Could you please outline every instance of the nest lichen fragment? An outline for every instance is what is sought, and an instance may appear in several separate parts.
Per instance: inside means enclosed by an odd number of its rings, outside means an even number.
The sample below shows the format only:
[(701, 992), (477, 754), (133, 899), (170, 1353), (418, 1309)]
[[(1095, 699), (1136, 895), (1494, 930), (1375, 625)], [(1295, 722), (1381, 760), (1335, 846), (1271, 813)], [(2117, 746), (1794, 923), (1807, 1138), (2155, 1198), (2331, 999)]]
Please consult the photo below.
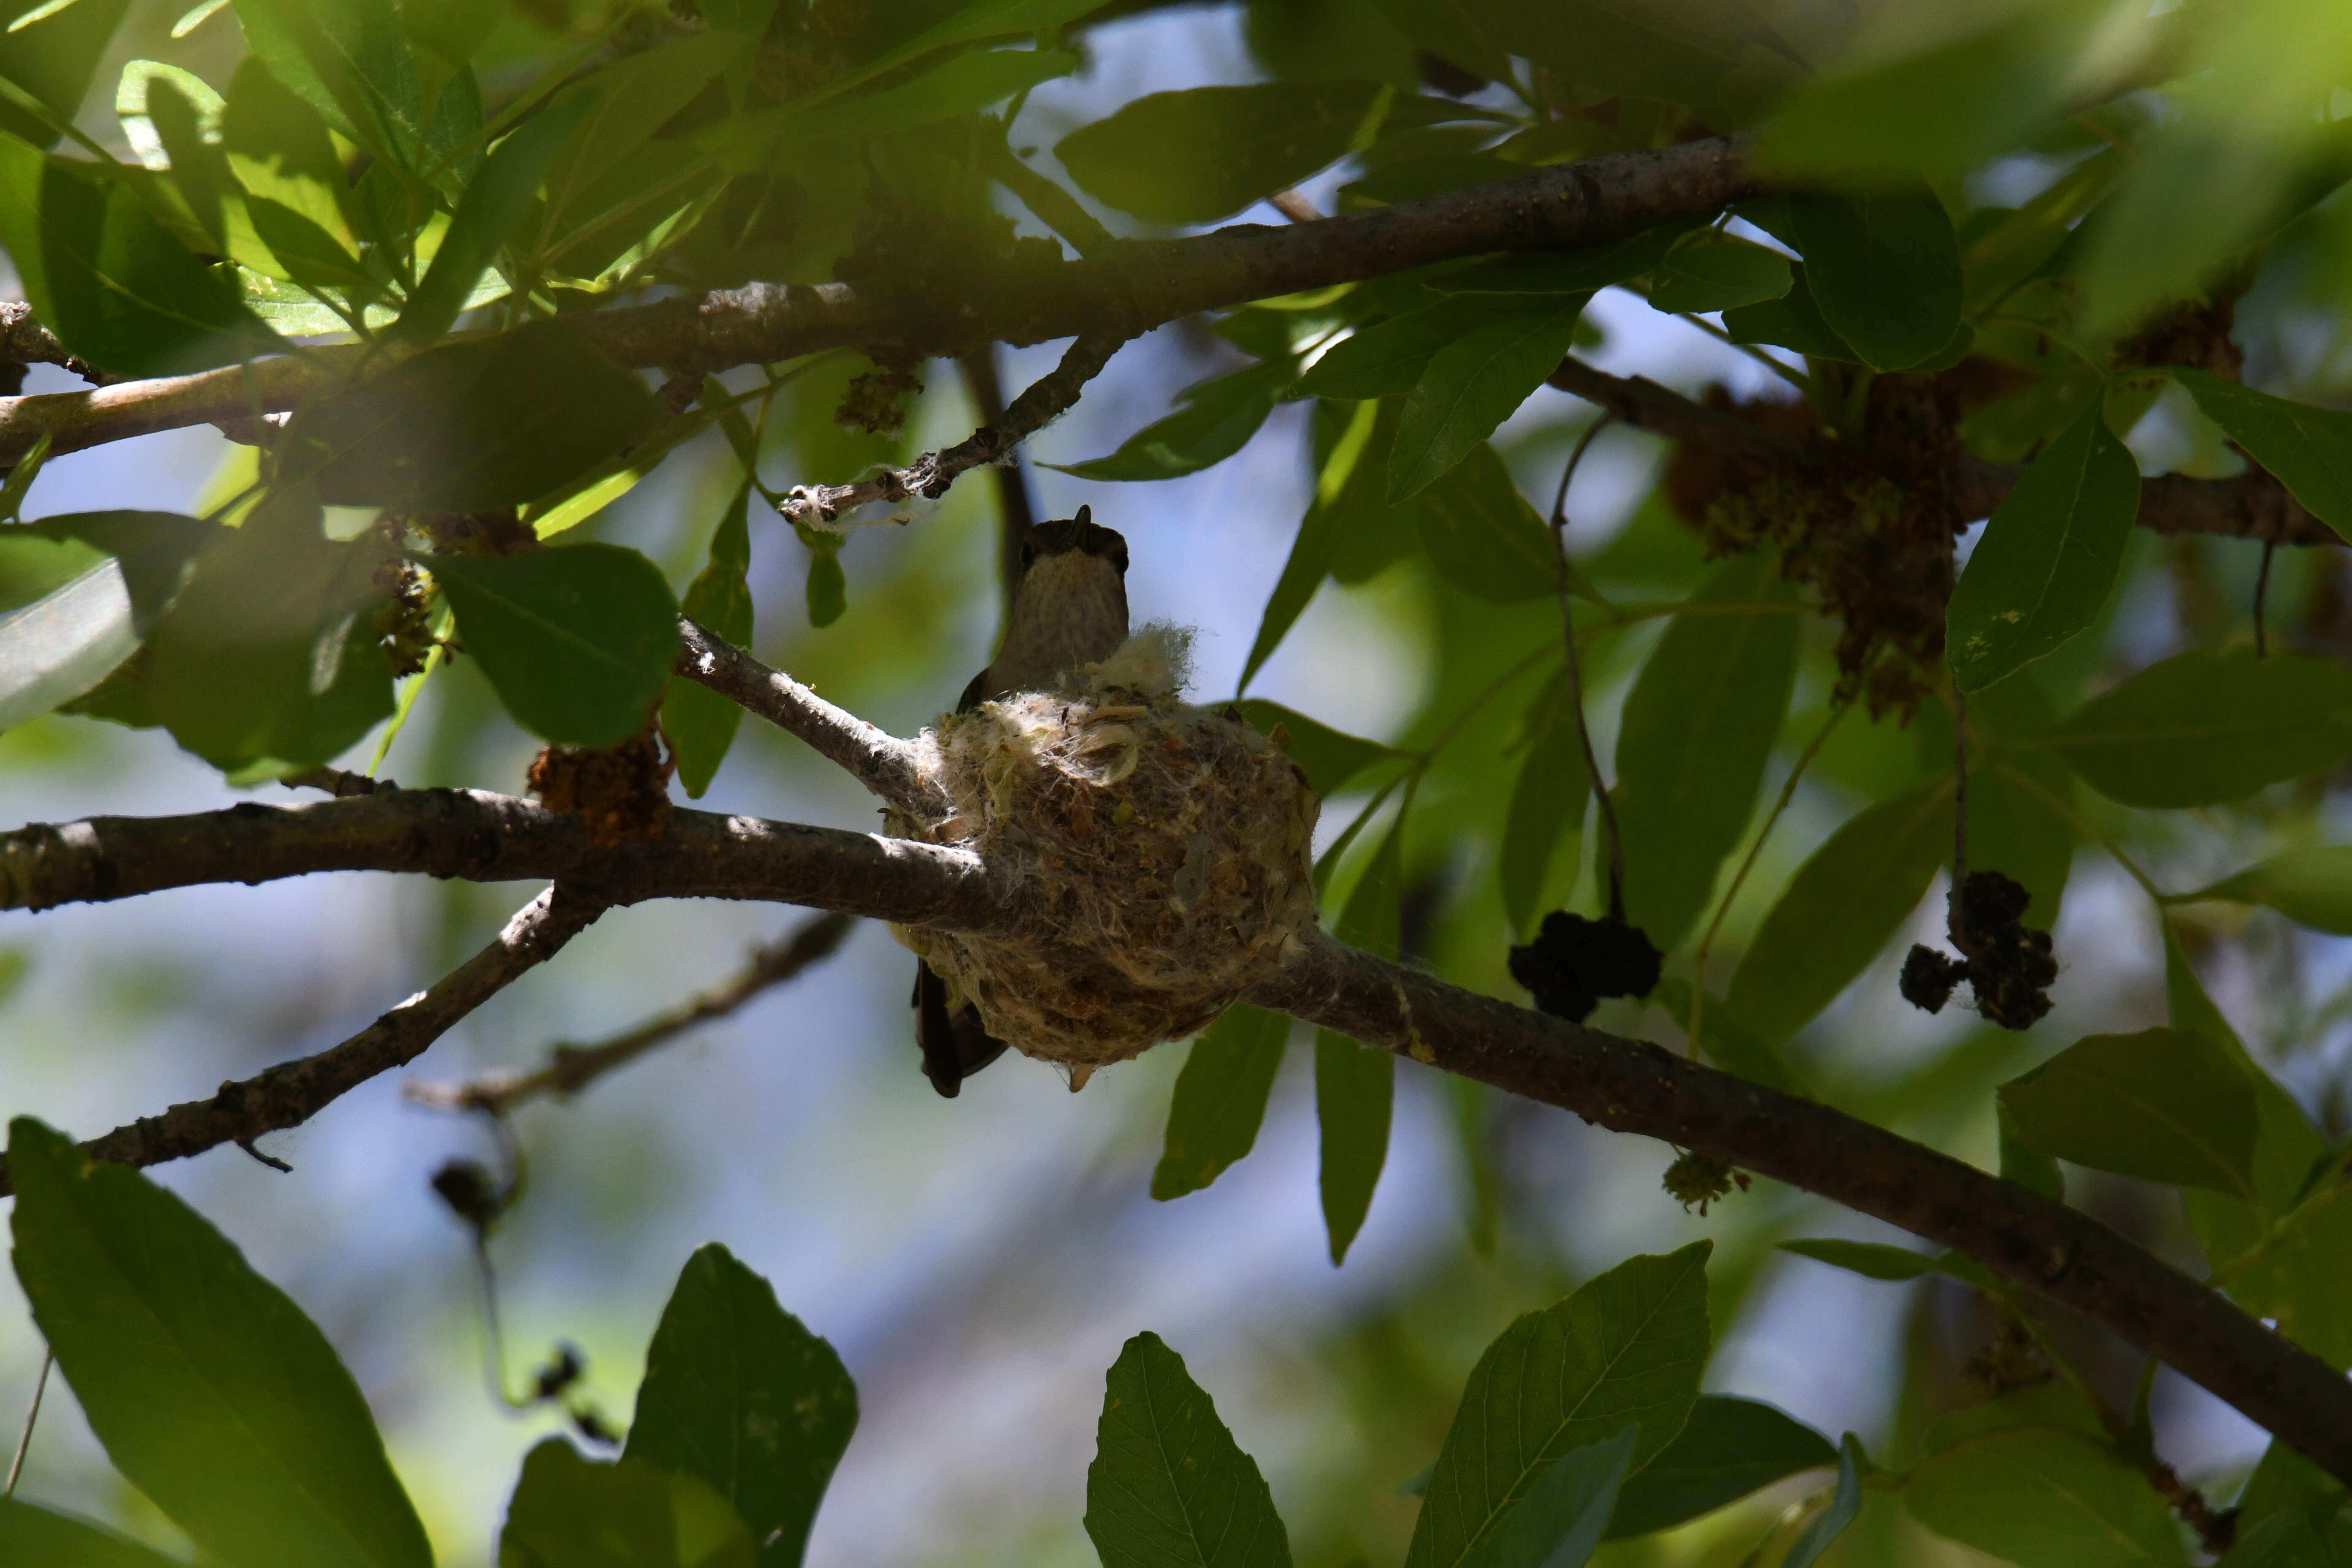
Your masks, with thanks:
[(1284, 751), (1234, 710), (1188, 707), (1168, 689), (1155, 693), (1121, 686), (1095, 670), (1059, 692), (1022, 692), (944, 720), (927, 737), (927, 768), (953, 807), (932, 824), (898, 825), (905, 836), (975, 849), (1017, 883), (1042, 917), (1024, 937), (903, 928), (898, 934), (979, 1010), (990, 1032), (1027, 1055), (1085, 1068), (1121, 1060), (1206, 1026), (1274, 961), (1286, 940), (1316, 921), (1309, 852), (1317, 802)]

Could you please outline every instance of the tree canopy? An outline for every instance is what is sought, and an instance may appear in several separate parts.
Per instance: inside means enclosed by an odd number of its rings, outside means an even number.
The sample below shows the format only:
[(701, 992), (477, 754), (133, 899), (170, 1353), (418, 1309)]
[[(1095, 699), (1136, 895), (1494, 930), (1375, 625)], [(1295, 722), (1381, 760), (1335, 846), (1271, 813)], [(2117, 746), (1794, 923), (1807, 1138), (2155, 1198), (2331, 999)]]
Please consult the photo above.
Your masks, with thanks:
[[(199, 1095), (107, 1042), (100, 987), (77, 998), (88, 1074), (143, 1109), (107, 1131), (22, 1093), (5, 1150), (16, 1274), (42, 1345), (136, 1506), (104, 1522), (7, 1486), (0, 1560), (415, 1568), (495, 1539), (499, 1568), (789, 1568), (801, 1561), (861, 1410), (846, 1357), (726, 1244), (693, 1250), (645, 1346), (632, 1417), (607, 1415), (569, 1348), (510, 1392), (494, 1249), (563, 1112), (522, 1120), (825, 965), (861, 921), (889, 923), (999, 1035), (1080, 1088), (1143, 1045), (1158, 1136), (1130, 1195), (1228, 1210), (1292, 1054), (1311, 1088), (1323, 1252), (1344, 1269), (1407, 1142), (1442, 1142), (1463, 1195), (1442, 1256), (1326, 1338), (1336, 1375), (1286, 1418), (1364, 1428), (1348, 1464), (1254, 1456), (1213, 1329), (1122, 1321), (1076, 1521), (1106, 1568), (1959, 1562), (2311, 1568), (2352, 1557), (2352, 1081), (2344, 1074), (2352, 710), (2352, 12), (2300, 0), (3, 0), (0, 238), (22, 296), (0, 312), (0, 768), (37, 773), (42, 746), (194, 760), (247, 799), (0, 831), (0, 903), (16, 930), (175, 890), (368, 870), (510, 889), (495, 930), (462, 887), (399, 963), (430, 981)], [(454, 1527), (411, 1494), (355, 1354), (151, 1167), (233, 1147), (304, 1184), (271, 1140), (416, 1059), (616, 910), (682, 899), (814, 910), (712, 989), (414, 1099), (488, 1124), (496, 1152), (431, 1177), (479, 1266), (495, 1401), (563, 1422), (521, 1458), (501, 1522)], [(1129, 535), (1136, 603), (1190, 551), (1253, 633), (1188, 694), (1182, 628), (950, 716), (947, 662), (1017, 601), (1053, 498)], [(1763, 1309), (1810, 1270), (1874, 1280), (1910, 1326), (1872, 1430), (1822, 1429), (1745, 1391), (1720, 1346), (1789, 1328)], [(1578, 1254), (1525, 1161), (1570, 1134), (1544, 1106), (1660, 1149), (1639, 1247)], [(1150, 497), (1254, 463), (1223, 495), (1282, 563), (1257, 585)], [(184, 510), (156, 510), (139, 467), (163, 432), (201, 432), (217, 466)], [(778, 762), (790, 736), (796, 821), (691, 805)], [(2267, 1434), (2260, 1460), (2202, 1456), (2182, 1379)], [(1137, 39), (1229, 41), (1212, 79), (1164, 87)], [(948, 531), (986, 542), (944, 575), (905, 563)], [(1377, 688), (1360, 723), (1301, 694)], [(371, 1357), (443, 1355), (377, 1324)], [(911, 1022), (872, 1030), (912, 1077)]]

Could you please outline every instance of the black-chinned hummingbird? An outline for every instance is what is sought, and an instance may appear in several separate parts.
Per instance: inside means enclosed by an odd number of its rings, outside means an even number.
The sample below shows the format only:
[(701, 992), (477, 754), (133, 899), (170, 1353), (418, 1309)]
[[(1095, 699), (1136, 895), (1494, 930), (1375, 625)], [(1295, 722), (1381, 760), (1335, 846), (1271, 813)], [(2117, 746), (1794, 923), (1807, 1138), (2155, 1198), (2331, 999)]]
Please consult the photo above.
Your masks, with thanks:
[[(1124, 581), (1129, 552), (1121, 534), (1091, 522), (1090, 508), (1081, 506), (1075, 519), (1034, 524), (1025, 531), (1020, 553), (1021, 572), (1000, 649), (992, 663), (971, 680), (957, 706), (960, 713), (1014, 691), (1050, 689), (1058, 678), (1077, 667), (1108, 658), (1129, 637), (1129, 609)], [(1005, 1050), (1005, 1043), (987, 1034), (977, 1007), (969, 1003), (950, 1012), (946, 981), (919, 962), (912, 997), (924, 1071), (941, 1097), (955, 1098), (962, 1079), (984, 1068)]]

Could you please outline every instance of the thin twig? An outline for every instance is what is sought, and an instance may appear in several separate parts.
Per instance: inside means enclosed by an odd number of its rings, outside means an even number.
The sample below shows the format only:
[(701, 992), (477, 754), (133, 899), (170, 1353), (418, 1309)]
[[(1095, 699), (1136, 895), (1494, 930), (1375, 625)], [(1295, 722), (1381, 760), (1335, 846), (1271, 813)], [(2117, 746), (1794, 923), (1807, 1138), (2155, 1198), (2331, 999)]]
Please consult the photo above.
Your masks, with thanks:
[[(144, 1166), (189, 1156), (224, 1144), (248, 1143), (265, 1133), (299, 1125), (364, 1081), (413, 1060), (446, 1032), (524, 973), (549, 959), (608, 906), (554, 885), (518, 910), (490, 944), (430, 987), (388, 1011), (362, 1031), (327, 1051), (269, 1068), (250, 1079), (227, 1081), (212, 1099), (176, 1104), (160, 1115), (142, 1119), (81, 1145), (90, 1158)], [(13, 1190), (0, 1166), (0, 1193)]]
[(45, 1348), (32, 1400), (26, 1417), (4, 1487), (0, 1487), (0, 1497), (12, 1497), (21, 1474), (41, 1408), (47, 1384), (54, 1362), (54, 1352)]
[(873, 502), (901, 506), (919, 498), (936, 500), (961, 475), (973, 468), (996, 463), (1071, 406), (1086, 385), (1127, 340), (1116, 333), (1083, 335), (1075, 340), (1057, 365), (1013, 401), (1001, 423), (983, 425), (960, 444), (919, 457), (913, 463), (844, 485), (794, 487), (777, 506), (781, 514), (797, 525), (832, 529), (844, 513)]
[(2266, 599), (2276, 543), (2276, 539), (2266, 539), (2263, 543), (2252, 604), (2253, 637), (2255, 651), (2258, 658), (2267, 658), (2267, 646), (2265, 617)]
[(501, 1118), (526, 1100), (548, 1095), (570, 1099), (598, 1079), (699, 1026), (734, 1012), (763, 992), (790, 980), (836, 951), (855, 923), (855, 917), (829, 912), (804, 922), (785, 937), (759, 950), (742, 972), (727, 983), (606, 1041), (588, 1046), (557, 1044), (544, 1066), (524, 1074), (493, 1076), (458, 1085), (414, 1081), (404, 1085), (403, 1095), (412, 1101), (445, 1110), (479, 1110)]
[(681, 649), (675, 673), (706, 687), (794, 735), (849, 773), (890, 805), (913, 816), (926, 816), (945, 810), (943, 799), (923, 774), (919, 749), (828, 701), (786, 674), (767, 668), (690, 619), (681, 618)]
[(1609, 917), (1616, 921), (1623, 921), (1623, 864), (1621, 837), (1608, 789), (1601, 773), (1586, 712), (1570, 587), (1570, 572), (1565, 543), (1567, 522), (1565, 501), (1574, 473), (1595, 438), (1615, 416), (1606, 412), (1583, 432), (1563, 469), (1551, 510), (1550, 521), (1557, 571), (1557, 593), (1561, 613), (1569, 696), (1576, 720), (1580, 744), (1605, 842), (1609, 892)]

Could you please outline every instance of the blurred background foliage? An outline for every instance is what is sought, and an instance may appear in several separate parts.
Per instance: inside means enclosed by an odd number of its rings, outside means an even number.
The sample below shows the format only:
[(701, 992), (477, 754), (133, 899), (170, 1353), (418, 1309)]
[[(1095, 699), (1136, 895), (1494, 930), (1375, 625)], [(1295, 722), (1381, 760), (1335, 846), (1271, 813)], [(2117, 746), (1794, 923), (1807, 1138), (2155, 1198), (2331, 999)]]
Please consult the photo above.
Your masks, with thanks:
[[(1881, 1284), (1773, 1249), (1790, 1237), (1901, 1237), (1770, 1182), (1691, 1214), (1659, 1188), (1672, 1154), (1402, 1062), (1390, 1158), (1343, 1269), (1326, 1254), (1307, 1039), (1293, 1038), (1256, 1150), (1202, 1192), (1148, 1196), (1182, 1047), (1100, 1076), (1076, 1100), (1051, 1071), (1014, 1059), (940, 1102), (917, 1073), (899, 949), (866, 927), (835, 962), (583, 1094), (512, 1120), (530, 1185), (492, 1241), (513, 1378), (562, 1342), (585, 1352), (584, 1396), (620, 1421), (655, 1315), (687, 1252), (721, 1237), (844, 1353), (866, 1412), (811, 1542), (812, 1563), (1089, 1562), (1078, 1521), (1103, 1367), (1142, 1328), (1177, 1346), (1268, 1477), (1302, 1563), (1399, 1561), (1419, 1505), (1398, 1489), (1434, 1457), (1471, 1363), (1505, 1323), (1625, 1257), (1711, 1237), (1712, 1390), (1765, 1399), (1899, 1466), (1937, 1417), (1981, 1402), (2001, 1310), (1953, 1279)], [(821, 89), (950, 16), (955, 0), (782, 5), (656, 137), (610, 149), (619, 185), (699, 182), (691, 218), (638, 254), (626, 217), (550, 242), (499, 310), (587, 309), (630, 289), (841, 277), (898, 300), (1092, 223), (1124, 236), (1276, 216), (1268, 178), (1325, 212), (1359, 210), (1760, 121), (1766, 166), (1795, 181), (1922, 180), (1957, 234), (1977, 377), (1958, 435), (1974, 458), (2022, 462), (2097, 405), (2144, 475), (2233, 476), (2245, 463), (2187, 391), (2132, 368), (2191, 362), (2322, 406), (2349, 396), (2352, 11), (2296, 0), (2175, 5), (1675, 0), (1651, 5), (1334, 0), (1103, 6), (1061, 32), (1069, 69), (909, 132), (742, 142), (741, 168), (688, 160), (685, 132)], [(1364, 479), (1318, 494), (1360, 405), (1234, 377), (1410, 303), (1375, 285), (1167, 326), (1128, 347), (1019, 473), (1042, 517), (1087, 505), (1131, 541), (1135, 614), (1199, 627), (1198, 697), (1249, 692), (1392, 750), (1324, 802), (1323, 846), (1385, 792), (1325, 900), (1345, 908), (1402, 802), (1397, 935), (1412, 963), (1514, 999), (1505, 952), (1545, 909), (1600, 910), (1597, 837), (1582, 811), (1514, 846), (1515, 786), (1556, 732), (1559, 608), (1447, 553), (1444, 530)], [(2341, 765), (2226, 803), (2148, 812), (2076, 786), (2063, 764), (1983, 840), (2005, 844), (2061, 961), (2049, 1016), (2019, 1034), (1896, 995), (1903, 949), (1942, 930), (1940, 879), (1826, 1009), (1792, 1023), (1784, 1055), (1824, 1099), (1977, 1164), (2000, 1163), (1993, 1090), (2077, 1037), (2175, 1022), (2167, 986), (2201, 985), (2330, 1142), (2352, 1134), (2352, 972), (2337, 937), (2245, 900), (2150, 905), (2123, 865), (2181, 891), (2345, 834)], [(87, 1134), (338, 1038), (473, 950), (520, 900), (516, 889), (352, 878), (169, 894), (0, 922), (0, 1100)], [(483, 1326), (468, 1240), (426, 1187), (445, 1157), (503, 1158), (484, 1127), (407, 1103), (379, 1081), (269, 1147), (293, 1176), (226, 1153), (158, 1171), (305, 1305), (355, 1370), (446, 1563), (483, 1563), (516, 1462), (560, 1417), (509, 1415), (482, 1387)], [(976, 475), (909, 525), (856, 531), (803, 540), (753, 501), (749, 573), (758, 657), (900, 734), (945, 710), (995, 635), (1000, 493)], [(2176, 651), (2250, 647), (2260, 573), (2273, 648), (2352, 660), (2352, 574), (2341, 550), (2140, 530), (2088, 628), (1986, 694), (1973, 719), (1996, 751)], [(1705, 982), (1722, 992), (1805, 858), (1862, 809), (1948, 777), (1954, 722), (1932, 656), (1906, 688), (1829, 724), (1855, 672), (1833, 619), (1807, 613), (1741, 850), (1807, 748), (1819, 745), (1711, 942)], [(1704, 460), (1619, 426), (1597, 436), (1566, 497), (1574, 568), (1617, 611), (1589, 614), (1582, 671), (1600, 756), (1611, 759), (1631, 687), (1726, 540)], [(419, 1069), (442, 1080), (527, 1067), (719, 982), (795, 916), (755, 908), (651, 905), (621, 911), (469, 1021)], [(1739, 329), (1740, 258), (1676, 302), (1663, 268), (1610, 279), (1572, 328), (1587, 362), (1787, 424), (1799, 391), (1864, 407), (1873, 374), (1782, 321)], [(618, 68), (738, 23), (734, 5), (414, 0), (402, 15), (428, 75), (470, 61), (486, 107), (589, 62)], [(0, 733), (0, 799), (14, 820), (201, 810), (244, 796), (160, 731), (47, 715)], [(102, 88), (150, 59), (258, 101), (235, 11), (80, 0), (58, 15), (97, 90), (0, 110), (0, 125), (47, 146), (57, 126), (135, 163), (143, 123)], [(845, 430), (835, 416), (866, 361), (842, 353), (804, 367), (760, 408), (757, 474), (769, 489), (841, 481), (960, 437), (982, 419), (965, 372), (931, 362), (897, 433)], [(123, 505), (205, 510), (250, 484), (252, 450), (200, 427), (48, 461), (22, 503), (26, 519)], [(683, 593), (740, 489), (739, 452), (708, 428), (572, 532), (643, 550)], [(383, 766), (402, 783), (520, 790), (534, 751), (473, 658), (431, 678)], [(866, 797), (793, 740), (744, 724), (701, 805), (778, 818), (865, 826)], [(57, 1388), (24, 1487), (170, 1546), (172, 1527), (111, 1472)], [(2159, 1451), (2219, 1500), (2252, 1469), (2263, 1435), (2168, 1371), (2153, 1391)], [(1538, 391), (1467, 467), (1543, 508), (1593, 407)], [(1818, 1474), (1673, 1532), (1604, 1546), (1602, 1563), (1738, 1564)], [(2068, 1197), (2192, 1271), (2199, 1240), (2162, 1188), (2070, 1167)], [(1977, 1562), (1874, 1491), (1830, 1563)], [(1597, 1025), (1679, 1042), (1706, 884), (1657, 1000), (1604, 1002)], [(1322, 507), (1343, 521), (1285, 637), (1265, 629), (1301, 528)], [(2138, 1367), (2113, 1340), (2059, 1321), (2055, 1342), (2112, 1401), (2128, 1406)], [(1069, 186), (1079, 220), (991, 190), (1006, 147)], [(0, 44), (0, 70), (30, 88), (75, 74), (31, 27)], [(325, 331), (317, 300), (248, 279), (245, 300), (282, 331)], [(0, 1388), (31, 1389), (40, 1342), (25, 1316), (0, 1320)], [(1205, 120), (1126, 121), (1150, 92), (1235, 89)], [(1729, 228), (1748, 249), (1810, 254), (1761, 206)], [(339, 296), (362, 325), (411, 294), (378, 276)], [(1214, 157), (1151, 163), (1156, 137), (1228, 136)], [(26, 563), (10, 604), (56, 587), (79, 559)], [(1044, 345), (997, 355), (1008, 390), (1053, 365)], [(1133, 441), (1200, 383), (1193, 422)], [(317, 216), (365, 229), (373, 190)], [(36, 366), (27, 391), (79, 384)]]

